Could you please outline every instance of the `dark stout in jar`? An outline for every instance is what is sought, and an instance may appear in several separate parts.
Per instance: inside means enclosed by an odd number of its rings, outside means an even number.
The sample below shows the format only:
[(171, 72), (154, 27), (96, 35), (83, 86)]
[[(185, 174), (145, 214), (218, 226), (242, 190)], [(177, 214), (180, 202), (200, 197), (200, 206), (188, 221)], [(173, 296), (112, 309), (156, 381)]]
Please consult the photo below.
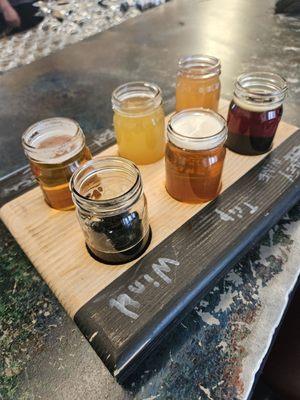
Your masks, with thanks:
[(227, 135), (227, 130), (226, 123), (223, 117), (216, 113), (210, 110), (200, 109), (191, 109), (176, 113), (171, 118), (168, 125), (168, 141), (166, 149), (165, 163), (166, 167), (166, 188), (168, 192), (174, 199), (188, 203), (200, 203), (209, 201), (215, 198), (218, 194), (221, 188), (221, 178), (224, 160), (226, 151), (224, 145)]
[(79, 222), (85, 237), (87, 247), (91, 255), (99, 261), (109, 264), (119, 264), (128, 262), (138, 257), (147, 247), (151, 238), (151, 233), (148, 218), (146, 197), (143, 192), (143, 188), (139, 170), (131, 161), (118, 157), (101, 157), (87, 163), (75, 172), (71, 180), (70, 184)]
[(69, 185), (70, 178), (75, 170), (91, 158), (90, 150), (85, 146), (85, 137), (80, 127), (75, 121), (65, 118), (51, 118), (37, 123), (28, 128), (22, 137), (23, 146), (26, 154), (29, 160), (32, 171), (38, 182), (43, 192), (45, 200), (50, 207), (60, 210), (68, 210), (74, 208)]
[(254, 72), (240, 75), (236, 80), (234, 92), (234, 96), (229, 108), (227, 123), (228, 125), (228, 138), (226, 144), (228, 148), (240, 154), (251, 155), (261, 154), (270, 150), (279, 123), (283, 112), (282, 104), (287, 90), (287, 86), (285, 80), (276, 74), (265, 72)]

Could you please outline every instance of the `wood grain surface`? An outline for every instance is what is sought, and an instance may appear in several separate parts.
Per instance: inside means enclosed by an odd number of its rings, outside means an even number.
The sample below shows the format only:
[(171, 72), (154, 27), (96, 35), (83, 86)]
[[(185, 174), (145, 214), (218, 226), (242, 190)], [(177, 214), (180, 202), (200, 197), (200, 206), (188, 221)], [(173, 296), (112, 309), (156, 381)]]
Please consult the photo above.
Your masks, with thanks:
[[(99, 263), (90, 257), (86, 250), (83, 237), (74, 211), (63, 212), (51, 209), (45, 203), (39, 188), (35, 188), (3, 206), (0, 211), (1, 218), (33, 264), (52, 290), (71, 317), (86, 303), (94, 296), (113, 281), (137, 261), (119, 266), (110, 266)], [(140, 167), (146, 196), (148, 201), (150, 223), (152, 228), (153, 237), (147, 253), (161, 242), (207, 204), (199, 205), (190, 205), (177, 202), (168, 195), (164, 186), (165, 176), (164, 159), (154, 164)], [(265, 155), (248, 157), (239, 155), (227, 150), (223, 176), (222, 192), (237, 180), (261, 160)], [(276, 135), (273, 148), (277, 146), (292, 134), (297, 128), (281, 121)], [(99, 155), (117, 155), (117, 147), (114, 145)], [(227, 101), (221, 101), (220, 108), (220, 113), (226, 117), (228, 105)]]

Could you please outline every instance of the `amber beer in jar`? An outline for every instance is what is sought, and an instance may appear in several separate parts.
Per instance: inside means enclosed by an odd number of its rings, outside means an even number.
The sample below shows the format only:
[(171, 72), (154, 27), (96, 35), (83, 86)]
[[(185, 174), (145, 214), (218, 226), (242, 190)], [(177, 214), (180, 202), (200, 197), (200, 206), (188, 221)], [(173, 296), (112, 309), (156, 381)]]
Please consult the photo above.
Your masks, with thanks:
[(29, 160), (32, 171), (38, 182), (42, 190), (46, 203), (51, 207), (60, 210), (68, 210), (74, 208), (71, 193), (69, 187), (69, 180), (76, 169), (87, 161), (91, 159), (91, 154), (85, 143), (85, 137), (78, 123), (68, 118), (50, 118), (36, 123), (28, 128), (22, 136), (22, 142), (25, 153)]
[(166, 167), (166, 188), (168, 192), (173, 198), (182, 202), (191, 203), (200, 203), (209, 201), (215, 198), (218, 194), (221, 188), (221, 178), (226, 150), (224, 146), (227, 136), (227, 129), (226, 122), (222, 116), (210, 110), (200, 109), (189, 109), (174, 114), (169, 121), (167, 130), (168, 138), (166, 149), (165, 163)]
[(219, 78), (221, 71), (221, 65), (220, 60), (214, 57), (205, 55), (193, 55), (191, 56), (183, 57), (179, 60), (176, 87), (176, 111), (193, 108), (204, 108), (211, 109), (217, 112), (218, 108), (221, 87)]

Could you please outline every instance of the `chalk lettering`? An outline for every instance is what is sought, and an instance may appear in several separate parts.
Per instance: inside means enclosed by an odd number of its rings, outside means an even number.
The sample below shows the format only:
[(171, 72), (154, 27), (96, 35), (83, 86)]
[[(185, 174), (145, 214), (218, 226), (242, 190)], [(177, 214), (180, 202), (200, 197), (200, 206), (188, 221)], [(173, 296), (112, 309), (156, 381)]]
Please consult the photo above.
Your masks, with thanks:
[(93, 144), (94, 142), (97, 146), (102, 147), (109, 141), (113, 138), (114, 138), (114, 133), (112, 130), (108, 129), (105, 130), (105, 131), (100, 134), (100, 137), (97, 133), (97, 138), (95, 139), (93, 139)]
[(220, 216), (221, 220), (226, 221), (234, 221), (234, 218), (222, 211), (218, 209), (216, 209), (215, 212)]
[(232, 214), (236, 214), (237, 212), (237, 217), (241, 219), (243, 215), (242, 215), (243, 213), (241, 207), (237, 206), (236, 205), (233, 209), (229, 209), (228, 212)]
[(126, 294), (121, 294), (115, 299), (112, 298), (109, 300), (109, 304), (111, 308), (115, 307), (116, 308), (122, 313), (127, 316), (133, 319), (138, 319), (139, 315), (125, 307), (130, 306), (131, 306), (135, 308), (139, 308), (140, 307), (140, 303), (139, 302), (134, 300), (129, 296)]
[[(221, 210), (217, 209), (215, 211), (219, 216), (221, 220), (228, 222), (229, 221), (235, 221), (236, 218), (242, 219), (245, 213), (245, 211), (249, 214), (253, 214), (258, 210), (258, 206), (253, 205), (248, 202), (244, 202), (240, 204), (235, 206), (227, 211), (227, 213)], [(246, 206), (251, 211), (245, 209)]]
[(255, 213), (258, 209), (258, 206), (253, 206), (249, 203), (245, 202), (243, 204), (247, 206), (250, 210), (250, 214), (251, 214)]
[(146, 275), (145, 273), (144, 278), (147, 282), (152, 283), (154, 280), (152, 277), (147, 274)]
[(150, 283), (154, 283), (152, 284), (156, 287), (159, 287), (160, 286), (159, 282), (155, 281), (154, 280), (152, 277), (147, 274), (146, 274), (143, 276), (146, 281)]
[(261, 181), (265, 182), (269, 182), (270, 180), (276, 173), (279, 169), (283, 161), (276, 158), (273, 158), (268, 164), (263, 166), (258, 176), (258, 180)]
[(172, 264), (178, 266), (179, 264), (179, 262), (171, 259), (165, 258), (159, 258), (158, 260), (159, 264), (153, 264), (152, 266), (153, 270), (162, 280), (168, 284), (172, 283), (172, 279), (168, 277), (165, 273), (166, 271), (166, 273), (171, 271), (170, 267), (166, 264)]
[[(115, 308), (119, 311), (124, 315), (132, 319), (136, 320), (140, 315), (131, 308), (139, 309), (141, 305), (140, 302), (133, 299), (126, 293), (122, 293), (115, 298), (109, 298), (109, 304), (110, 308)], [(173, 265), (177, 266), (180, 264), (178, 261), (167, 258), (159, 258), (156, 264), (152, 264), (152, 268), (155, 273), (165, 282), (169, 284), (173, 280), (165, 273), (169, 273), (171, 269), (169, 265)], [(128, 289), (129, 291), (142, 296), (147, 287), (139, 281), (135, 280), (133, 284), (128, 285)], [(153, 279), (149, 274), (145, 274), (140, 279), (144, 278), (146, 282), (154, 285), (154, 287), (159, 288), (161, 283)]]
[(285, 160), (290, 162), (291, 164), (295, 164), (299, 166), (300, 168), (300, 145), (296, 146), (294, 146), (284, 157)]
[(145, 286), (139, 282), (137, 281), (135, 281), (134, 285), (129, 285), (128, 288), (131, 292), (139, 294), (144, 292), (145, 288)]
[(292, 176), (282, 171), (279, 171), (280, 176), (281, 175), (291, 182), (295, 181), (294, 180)]

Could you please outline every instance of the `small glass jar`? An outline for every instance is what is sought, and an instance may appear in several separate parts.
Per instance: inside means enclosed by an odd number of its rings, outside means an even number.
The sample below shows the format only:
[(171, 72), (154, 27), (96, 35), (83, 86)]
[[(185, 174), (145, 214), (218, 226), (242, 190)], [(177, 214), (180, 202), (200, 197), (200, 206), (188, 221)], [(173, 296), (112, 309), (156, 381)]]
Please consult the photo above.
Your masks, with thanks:
[(193, 108), (203, 108), (210, 109), (217, 112), (219, 102), (221, 85), (219, 77), (221, 72), (221, 65), (220, 60), (214, 57), (203, 55), (194, 55), (180, 58), (178, 65), (177, 81), (176, 86), (176, 111)]
[(227, 136), (227, 129), (226, 122), (222, 116), (210, 110), (200, 109), (191, 109), (175, 113), (170, 119), (167, 130), (168, 136), (168, 142), (166, 148), (165, 162), (166, 168), (166, 189), (173, 198), (182, 202), (191, 203), (201, 203), (209, 201), (215, 198), (218, 194), (221, 188), (221, 178), (226, 150), (224, 146)]
[(228, 148), (238, 153), (248, 155), (255, 155), (264, 153), (270, 150), (279, 123), (283, 112), (282, 106), (287, 90), (287, 86), (286, 82), (283, 78), (276, 74), (268, 72), (251, 72), (240, 75), (235, 82), (234, 93), (233, 99), (229, 107), (227, 122), (228, 126), (228, 138), (226, 144)]
[(90, 253), (95, 259), (108, 264), (120, 264), (128, 262), (136, 258), (144, 252), (152, 238), (148, 218), (146, 198), (144, 194), (140, 172), (136, 166), (128, 160), (118, 157), (101, 157), (87, 163), (75, 172), (71, 180), (70, 185), (80, 224), (84, 234), (87, 247)]
[(119, 153), (120, 156), (131, 160), (137, 164), (148, 164), (153, 163), (159, 160), (163, 157), (165, 148), (165, 117), (162, 102), (162, 97), (160, 88), (156, 85), (152, 83), (142, 82), (130, 82), (119, 87), (112, 93), (112, 105), (114, 112), (114, 127), (116, 135)]
[(50, 118), (38, 122), (28, 128), (22, 136), (22, 142), (25, 153), (30, 163), (31, 169), (41, 188), (46, 202), (51, 207), (60, 210), (71, 210), (74, 206), (69, 188), (69, 181), (73, 173), (76, 169), (87, 161), (91, 159), (91, 154), (85, 143), (85, 137), (78, 123), (68, 118)]

